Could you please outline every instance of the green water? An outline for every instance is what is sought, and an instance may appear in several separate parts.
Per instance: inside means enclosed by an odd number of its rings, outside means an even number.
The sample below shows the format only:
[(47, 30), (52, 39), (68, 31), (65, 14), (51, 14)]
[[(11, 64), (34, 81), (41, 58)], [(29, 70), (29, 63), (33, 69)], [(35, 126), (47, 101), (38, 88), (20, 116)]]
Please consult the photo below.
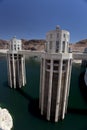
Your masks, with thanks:
[[(17, 91), (9, 88), (7, 84), (7, 66), (6, 59), (2, 58), (0, 60), (0, 105), (7, 108), (11, 114), (13, 118), (14, 123), (14, 127), (13, 130), (53, 130), (86, 130), (87, 128), (87, 115), (82, 114), (72, 113), (68, 112), (68, 113), (63, 121), (59, 121), (58, 123), (52, 123), (45, 120), (44, 120), (37, 115), (39, 114), (36, 114), (36, 111), (34, 99), (38, 99), (39, 95), (39, 89), (40, 65), (39, 63), (34, 61), (35, 60), (27, 60), (26, 63), (26, 70), (27, 80), (27, 84), (21, 91)], [(87, 109), (87, 104), (81, 94), (78, 84), (78, 80), (80, 72), (80, 66), (76, 65), (74, 65), (72, 69), (72, 73), (71, 84), (69, 100), (68, 108), (75, 109)]]

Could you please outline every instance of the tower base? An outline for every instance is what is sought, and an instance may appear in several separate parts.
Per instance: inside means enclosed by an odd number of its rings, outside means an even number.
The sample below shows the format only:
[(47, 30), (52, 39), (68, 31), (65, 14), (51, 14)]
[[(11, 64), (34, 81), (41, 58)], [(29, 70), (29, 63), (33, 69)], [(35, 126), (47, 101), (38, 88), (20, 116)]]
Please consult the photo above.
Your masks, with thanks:
[(25, 86), (26, 82), (25, 66), (25, 57), (22, 55), (16, 53), (8, 52), (7, 55), (7, 59), (8, 73), (8, 85), (12, 88), (22, 88), (20, 87)]

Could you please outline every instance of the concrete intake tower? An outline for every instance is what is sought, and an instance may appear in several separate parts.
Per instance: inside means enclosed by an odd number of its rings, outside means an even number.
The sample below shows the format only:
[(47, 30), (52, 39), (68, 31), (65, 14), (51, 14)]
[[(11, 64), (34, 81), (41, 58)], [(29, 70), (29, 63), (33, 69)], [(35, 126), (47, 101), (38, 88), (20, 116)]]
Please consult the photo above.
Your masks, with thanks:
[(68, 100), (70, 84), (71, 71), (72, 65), (72, 53), (69, 53), (69, 42), (70, 36), (69, 32), (65, 30), (61, 30), (59, 26), (57, 26), (55, 30), (51, 31), (48, 32), (46, 36), (45, 52), (42, 56), (40, 76), (40, 92), (39, 105), (41, 112), (41, 114), (45, 116), (47, 120), (52, 120), (56, 122), (60, 119), (64, 119), (65, 115), (65, 114), (67, 111)]
[(9, 51), (7, 53), (7, 59), (8, 73), (8, 83), (11, 88), (15, 88), (19, 87), (20, 88), (26, 84), (26, 80), (25, 65), (25, 58), (23, 54), (17, 54), (19, 53), (17, 52), (22, 50), (22, 44), (21, 40), (18, 40), (14, 37), (10, 42), (9, 47)]

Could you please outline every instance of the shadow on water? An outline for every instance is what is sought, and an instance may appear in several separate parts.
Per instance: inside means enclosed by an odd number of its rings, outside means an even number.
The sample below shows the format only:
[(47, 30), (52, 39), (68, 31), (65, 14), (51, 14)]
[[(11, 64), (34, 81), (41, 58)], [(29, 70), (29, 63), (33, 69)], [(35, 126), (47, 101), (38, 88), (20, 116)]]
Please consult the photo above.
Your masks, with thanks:
[[(29, 101), (28, 109), (29, 113), (30, 113), (35, 117), (40, 119), (45, 120), (45, 117), (43, 116), (41, 116), (39, 106), (39, 98), (34, 98), (30, 96), (30, 95), (20, 88), (16, 88), (17, 92), (22, 95), (25, 99)], [(3, 83), (3, 86), (9, 89), (11, 89), (9, 86), (7, 81)]]
[(3, 86), (8, 88), (9, 87), (8, 82), (9, 81), (5, 81), (4, 83), (3, 81)]
[(32, 97), (21, 89), (19, 88), (17, 88), (18, 93), (19, 93), (25, 98), (29, 101), (28, 109), (29, 113), (32, 113), (30, 114), (37, 118), (41, 119), (45, 121), (45, 117), (43, 116), (41, 116), (39, 106), (39, 98), (34, 98)]
[(16, 88), (19, 93), (28, 100), (31, 101), (35, 100), (30, 96), (30, 95), (25, 92), (20, 88)]
[[(87, 103), (87, 86), (85, 84), (84, 80), (84, 76), (85, 72), (82, 72), (79, 77), (79, 84), (80, 92), (82, 96), (86, 103)], [(82, 109), (72, 108), (68, 108), (68, 113), (77, 114), (82, 115), (86, 115), (87, 117), (87, 109)]]
[[(26, 98), (29, 102), (28, 109), (29, 113), (32, 113), (30, 114), (36, 118), (41, 119), (45, 121), (47, 121), (45, 117), (43, 116), (41, 116), (39, 106), (39, 99), (37, 98), (38, 99), (33, 98), (28, 94), (21, 89), (19, 88), (17, 88), (18, 93), (19, 93)], [(74, 114), (83, 115), (87, 116), (87, 109), (82, 109), (72, 108), (68, 108), (68, 109), (67, 113)], [(53, 123), (54, 123), (54, 121), (50, 121)]]
[(84, 76), (85, 72), (82, 72), (79, 77), (79, 86), (81, 94), (86, 103), (87, 103), (87, 87), (84, 81)]
[[(81, 94), (86, 103), (87, 103), (87, 86), (85, 84), (84, 80), (84, 76), (85, 72), (82, 72), (79, 77), (79, 86)], [(82, 109), (72, 108), (68, 108), (68, 113), (77, 114), (82, 115), (86, 115), (87, 117), (87, 109)]]
[(73, 114), (83, 115), (87, 116), (87, 109), (83, 109), (73, 108), (68, 108), (68, 113)]
[[(38, 97), (37, 99), (30, 96), (30, 95), (20, 88), (17, 88), (17, 92), (22, 95), (25, 99), (29, 101), (28, 110), (30, 114), (31, 112), (31, 115), (39, 119), (41, 119), (45, 121), (46, 121), (46, 118), (43, 116), (41, 116), (39, 106), (39, 101)], [(84, 73), (86, 72), (82, 72), (79, 77), (79, 85), (80, 91), (82, 95), (82, 96), (86, 102), (87, 104), (87, 86), (85, 85), (84, 78)], [(68, 107), (67, 113), (74, 114), (82, 115), (86, 115), (87, 117), (87, 109), (83, 109), (71, 108)], [(7, 87), (8, 87), (8, 82), (6, 82), (8, 81), (4, 82), (4, 86)]]

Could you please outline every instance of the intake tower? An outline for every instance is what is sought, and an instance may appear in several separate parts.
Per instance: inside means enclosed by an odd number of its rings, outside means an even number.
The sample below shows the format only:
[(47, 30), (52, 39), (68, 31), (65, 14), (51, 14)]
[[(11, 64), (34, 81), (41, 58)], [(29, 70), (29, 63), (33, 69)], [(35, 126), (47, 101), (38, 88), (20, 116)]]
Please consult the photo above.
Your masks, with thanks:
[(9, 50), (7, 53), (7, 58), (8, 72), (8, 79), (9, 85), (11, 88), (15, 88), (19, 87), (20, 88), (26, 84), (26, 80), (25, 67), (25, 58), (23, 54), (17, 54), (19, 53), (17, 52), (22, 50), (22, 44), (21, 40), (17, 40), (15, 36), (11, 41), (10, 39)]
[(72, 53), (69, 53), (69, 42), (70, 36), (69, 32), (65, 30), (61, 30), (59, 26), (57, 26), (55, 30), (51, 31), (49, 31), (46, 35), (45, 53), (43, 54), (42, 55), (40, 78), (40, 92), (39, 105), (41, 112), (41, 114), (45, 116), (47, 120), (52, 120), (56, 122), (60, 119), (64, 119), (65, 115), (65, 114), (67, 111), (68, 98), (69, 94), (70, 82), (71, 73), (72, 63)]

